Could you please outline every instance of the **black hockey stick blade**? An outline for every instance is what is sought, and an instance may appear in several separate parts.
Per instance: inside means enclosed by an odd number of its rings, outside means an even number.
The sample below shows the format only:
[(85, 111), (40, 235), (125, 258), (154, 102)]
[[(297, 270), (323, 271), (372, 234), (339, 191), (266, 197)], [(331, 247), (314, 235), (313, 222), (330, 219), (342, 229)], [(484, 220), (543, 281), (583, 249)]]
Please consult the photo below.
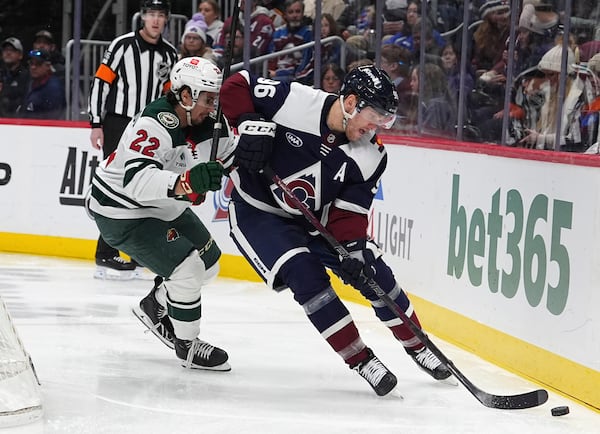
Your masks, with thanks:
[[(548, 391), (541, 389), (515, 395), (496, 395), (488, 393), (475, 386), (429, 338), (427, 334), (417, 326), (383, 289), (371, 278), (368, 278), (367, 284), (395, 315), (406, 324), (420, 341), (440, 360), (477, 400), (485, 406), (490, 408), (511, 410), (516, 409), (524, 409), (538, 406), (544, 404), (548, 399)], [(342, 258), (350, 257), (349, 253), (341, 244), (323, 225), (306, 205), (299, 199), (287, 185), (268, 165), (262, 172), (276, 184), (309, 222)]]
[(518, 409), (525, 409), (539, 406), (548, 401), (548, 391), (541, 389), (514, 395), (497, 395), (486, 392), (477, 387), (456, 368), (452, 361), (444, 357), (442, 361), (459, 381), (463, 384), (468, 391), (474, 396), (485, 406), (490, 408), (511, 410)]

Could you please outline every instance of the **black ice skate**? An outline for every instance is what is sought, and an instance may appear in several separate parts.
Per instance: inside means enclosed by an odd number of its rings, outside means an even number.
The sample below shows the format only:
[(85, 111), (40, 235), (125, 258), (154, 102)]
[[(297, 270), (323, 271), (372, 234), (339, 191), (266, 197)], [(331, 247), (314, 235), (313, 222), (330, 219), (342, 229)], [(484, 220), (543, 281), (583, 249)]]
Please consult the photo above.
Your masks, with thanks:
[(384, 396), (394, 389), (397, 383), (397, 377), (390, 371), (383, 364), (373, 353), (371, 349), (367, 349), (369, 354), (367, 358), (351, 368), (354, 370), (369, 383), (377, 395)]
[(182, 360), (182, 366), (189, 369), (200, 369), (222, 371), (230, 371), (231, 367), (227, 362), (228, 358), (228, 354), (223, 350), (212, 345), (197, 338), (191, 341), (174, 338), (175, 347), (175, 351), (178, 358)]
[(156, 293), (163, 280), (160, 276), (155, 277), (155, 285), (147, 296), (140, 301), (139, 306), (132, 307), (132, 312), (144, 325), (166, 345), (170, 348), (174, 350), (174, 330), (171, 322), (164, 307), (160, 305), (156, 298)]
[(97, 266), (96, 270), (93, 277), (99, 279), (120, 280), (130, 280), (134, 278), (135, 264), (127, 261), (117, 255), (111, 258), (96, 258), (95, 262)]
[(440, 360), (426, 347), (424, 347), (417, 351), (407, 350), (407, 352), (419, 367), (437, 380), (444, 380), (452, 375), (446, 366), (442, 364)]

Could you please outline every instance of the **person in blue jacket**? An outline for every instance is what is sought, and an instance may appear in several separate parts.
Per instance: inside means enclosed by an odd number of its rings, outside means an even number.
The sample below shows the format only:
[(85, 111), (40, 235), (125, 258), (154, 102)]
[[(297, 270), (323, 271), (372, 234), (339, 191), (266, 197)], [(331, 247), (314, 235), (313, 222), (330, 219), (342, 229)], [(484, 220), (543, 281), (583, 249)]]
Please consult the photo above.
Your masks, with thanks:
[(50, 53), (45, 50), (30, 50), (28, 64), (31, 79), (28, 90), (21, 105), (17, 110), (18, 116), (27, 118), (46, 119), (64, 119), (66, 103), (65, 98), (65, 91), (61, 81), (54, 73)]

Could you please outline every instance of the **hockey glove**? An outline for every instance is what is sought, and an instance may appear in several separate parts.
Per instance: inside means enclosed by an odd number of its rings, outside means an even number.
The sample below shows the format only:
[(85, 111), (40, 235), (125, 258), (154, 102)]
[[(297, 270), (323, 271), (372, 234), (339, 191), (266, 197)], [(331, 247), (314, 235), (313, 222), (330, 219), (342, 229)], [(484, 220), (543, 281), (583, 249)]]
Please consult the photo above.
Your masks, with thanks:
[(381, 256), (381, 252), (376, 244), (372, 240), (364, 239), (360, 239), (344, 243), (344, 246), (351, 257), (342, 259), (338, 270), (338, 274), (345, 283), (351, 285), (356, 288), (359, 288), (365, 284), (368, 279), (375, 277), (376, 271), (375, 262)]
[(196, 165), (189, 170), (180, 175), (180, 184), (191, 202), (195, 204), (201, 203), (203, 200), (202, 196), (208, 191), (216, 191), (220, 189), (223, 172), (223, 167), (220, 162), (212, 161), (204, 163), (200, 163)]
[(267, 121), (260, 115), (256, 113), (248, 113), (241, 116), (238, 126), (239, 139), (235, 152), (235, 164), (252, 172), (258, 172), (266, 166), (271, 154), (276, 126), (274, 122)]

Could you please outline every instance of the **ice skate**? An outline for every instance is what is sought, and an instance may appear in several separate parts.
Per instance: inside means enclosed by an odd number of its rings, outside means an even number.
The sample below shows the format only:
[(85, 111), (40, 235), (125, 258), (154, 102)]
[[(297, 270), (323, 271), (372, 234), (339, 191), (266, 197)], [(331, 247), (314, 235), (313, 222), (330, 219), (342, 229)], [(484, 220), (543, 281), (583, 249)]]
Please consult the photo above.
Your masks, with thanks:
[(416, 351), (407, 350), (407, 352), (419, 367), (437, 380), (444, 380), (452, 375), (446, 366), (442, 364), (440, 360), (425, 346), (421, 349)]
[(96, 258), (95, 262), (97, 266), (96, 270), (93, 277), (97, 279), (120, 280), (130, 280), (134, 278), (135, 265), (125, 260), (118, 255), (111, 258)]
[(174, 350), (174, 333), (172, 324), (164, 307), (160, 305), (156, 298), (156, 293), (163, 280), (160, 276), (155, 277), (155, 284), (149, 294), (140, 301), (139, 305), (132, 308), (134, 315), (162, 342), (170, 348)]
[(187, 340), (183, 340), (174, 338), (175, 347), (175, 351), (178, 358), (182, 360), (182, 366), (189, 369), (199, 369), (221, 371), (230, 371), (231, 368), (227, 361), (229, 356), (225, 351), (197, 338), (191, 341)]
[(352, 367), (358, 374), (366, 380), (378, 396), (384, 396), (394, 389), (397, 383), (397, 377), (390, 371), (383, 364), (373, 353), (369, 348), (368, 351), (368, 357), (363, 361)]

